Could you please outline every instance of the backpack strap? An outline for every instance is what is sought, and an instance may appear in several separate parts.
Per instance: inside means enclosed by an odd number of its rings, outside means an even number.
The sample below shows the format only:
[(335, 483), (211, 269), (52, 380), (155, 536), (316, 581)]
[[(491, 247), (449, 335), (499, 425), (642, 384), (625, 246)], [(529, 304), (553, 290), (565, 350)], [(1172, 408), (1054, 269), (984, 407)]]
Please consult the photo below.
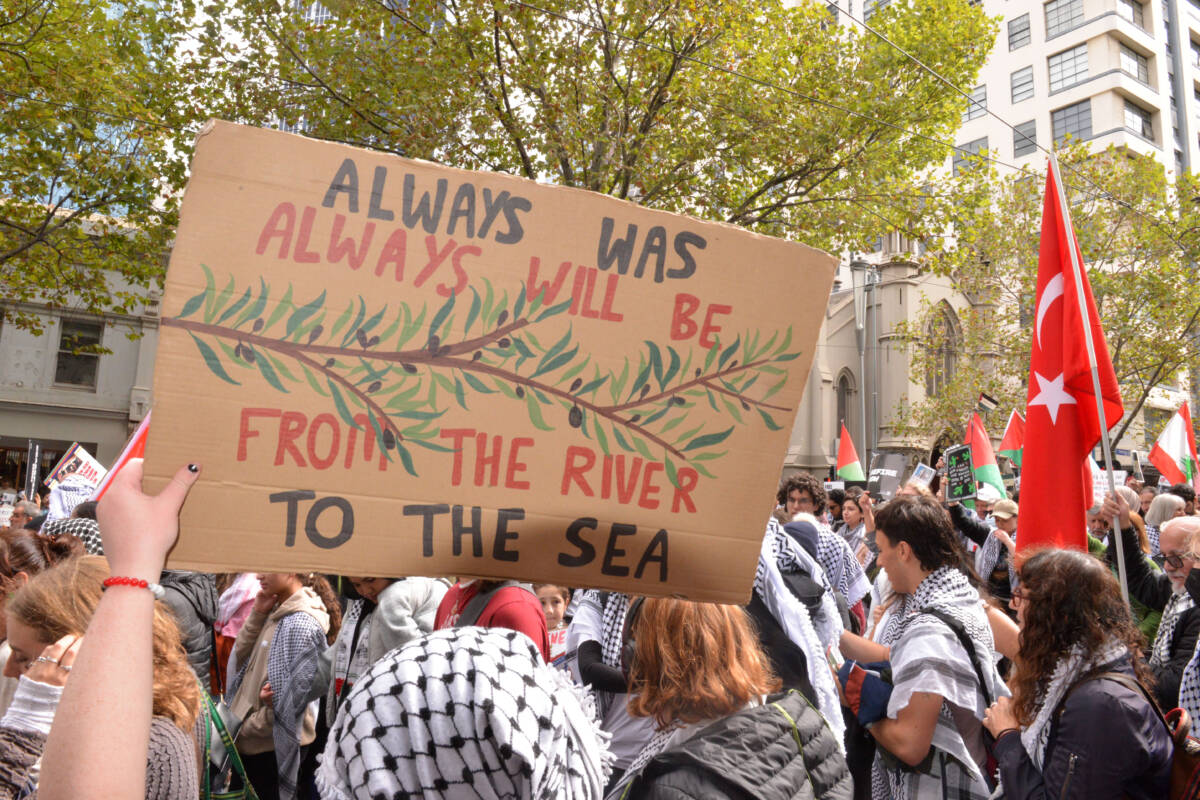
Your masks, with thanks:
[(950, 628), (966, 651), (979, 682), (980, 690), (986, 700), (986, 705), (990, 707), (995, 701), (990, 692), (973, 643), (963, 627), (957, 620), (942, 610), (931, 607), (922, 607), (918, 613), (928, 614), (937, 618)]
[(533, 594), (532, 585), (512, 580), (507, 580), (488, 592), (479, 592), (465, 605), (454, 627), (465, 627), (475, 625), (493, 597), (503, 589), (513, 587), (521, 588)]

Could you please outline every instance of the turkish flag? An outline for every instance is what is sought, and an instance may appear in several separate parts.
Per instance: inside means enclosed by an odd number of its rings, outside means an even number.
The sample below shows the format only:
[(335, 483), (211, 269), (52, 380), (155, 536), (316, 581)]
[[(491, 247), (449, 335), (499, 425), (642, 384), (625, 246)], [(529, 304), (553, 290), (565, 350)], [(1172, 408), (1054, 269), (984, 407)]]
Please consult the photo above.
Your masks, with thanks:
[[(1086, 511), (1092, 504), (1091, 479), (1087, 458), (1101, 437), (1101, 424), (1106, 430), (1121, 420), (1123, 407), (1117, 382), (1080, 254), (1082, 295), (1079, 290), (1070, 248), (1079, 253), (1069, 214), (1060, 201), (1054, 168), (1048, 170), (1044, 203), (1026, 413), (1026, 424), (1019, 503), (1018, 540), (1022, 549), (1032, 546), (1071, 547), (1086, 550)], [(1105, 418), (1102, 424), (1099, 420), (1086, 336), (1089, 329), (1098, 371)]]

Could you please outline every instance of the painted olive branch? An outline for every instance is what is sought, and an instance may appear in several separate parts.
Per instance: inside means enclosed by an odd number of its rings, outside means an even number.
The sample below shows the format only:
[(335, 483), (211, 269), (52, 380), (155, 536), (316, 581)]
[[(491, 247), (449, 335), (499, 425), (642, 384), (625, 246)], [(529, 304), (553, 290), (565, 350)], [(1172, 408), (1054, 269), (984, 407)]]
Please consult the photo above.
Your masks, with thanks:
[[(379, 421), (381, 425), (395, 437), (394, 442), (404, 441), (404, 437), (399, 429), (387, 413), (374, 402), (367, 393), (322, 363), (310, 357), (300, 350), (286, 347), (271, 348), (292, 358), (322, 373), (329, 379), (337, 383), (358, 398)], [(393, 449), (386, 440), (382, 443), (386, 449)]]
[[(398, 440), (402, 438), (399, 430), (386, 414), (367, 394), (338, 374), (307, 354), (332, 356), (359, 357), (371, 360), (418, 365), (441, 366), (489, 375), (563, 399), (639, 434), (677, 457), (684, 457), (681, 451), (636, 423), (620, 417), (617, 412), (631, 406), (645, 406), (649, 400), (612, 407), (600, 406), (561, 389), (515, 372), (475, 361), (451, 357), (448, 353), (474, 352), (481, 341), (493, 337), (489, 335), (448, 346), (436, 355), (428, 349), (387, 353), (356, 350), (346, 347), (294, 343), (256, 334), (249, 334), (222, 326), (166, 317), (162, 324), (233, 340), (285, 354), (318, 370), (350, 391), (386, 423)], [(508, 325), (504, 332), (509, 333), (528, 324), (528, 319), (523, 319)]]
[(515, 383), (537, 389), (545, 393), (568, 401), (577, 406), (636, 432), (650, 441), (662, 447), (676, 457), (683, 458), (684, 454), (678, 449), (635, 422), (619, 417), (616, 410), (594, 404), (571, 393), (546, 384), (509, 371), (472, 361), (464, 361), (456, 359), (439, 362), (458, 369), (475, 371), (503, 378)]
[[(576, 299), (567, 296), (548, 306), (543, 292), (529, 300), (524, 283), (514, 298), (484, 280), (431, 306), (381, 305), (368, 309), (366, 297), (353, 297), (335, 319), (325, 291), (306, 302), (294, 300), (291, 284), (277, 300), (266, 282), (239, 288), (233, 275), (219, 292), (212, 270), (201, 264), (206, 286), (184, 303), (179, 315), (161, 323), (187, 332), (214, 376), (239, 387), (228, 366), (259, 372), (268, 385), (282, 392), (305, 381), (316, 393), (329, 398), (345, 424), (361, 427), (353, 406), (364, 408), (382, 449), (396, 451), (408, 473), (417, 474), (409, 445), (446, 453), (437, 421), (455, 403), (465, 410), (474, 396), (498, 393), (525, 403), (531, 424), (539, 430), (554, 431), (546, 412), (562, 407), (569, 423), (607, 455), (619, 449), (662, 461), (672, 483), (678, 484), (678, 459), (702, 475), (715, 478), (702, 463), (725, 455), (718, 448), (744, 420), (741, 412), (755, 410), (769, 431), (782, 429), (770, 414), (791, 409), (766, 402), (790, 380), (782, 364), (801, 355), (790, 350), (792, 329), (746, 331), (732, 341), (681, 350), (648, 340), (638, 355), (625, 357), (621, 370), (603, 368), (575, 337), (573, 324), (554, 328), (541, 323), (569, 311)], [(705, 394), (715, 417), (698, 408)], [(736, 425), (714, 427), (725, 413)], [(766, 376), (765, 389), (748, 391)]]
[(708, 375), (701, 375), (663, 391), (621, 404), (608, 407), (611, 411), (621, 411), (641, 407), (676, 395), (694, 386), (703, 386), (746, 402), (782, 411), (791, 411), (785, 407), (768, 405), (752, 399), (742, 394), (708, 383), (709, 381), (744, 372), (770, 362), (772, 359), (761, 359), (750, 363), (731, 366)]

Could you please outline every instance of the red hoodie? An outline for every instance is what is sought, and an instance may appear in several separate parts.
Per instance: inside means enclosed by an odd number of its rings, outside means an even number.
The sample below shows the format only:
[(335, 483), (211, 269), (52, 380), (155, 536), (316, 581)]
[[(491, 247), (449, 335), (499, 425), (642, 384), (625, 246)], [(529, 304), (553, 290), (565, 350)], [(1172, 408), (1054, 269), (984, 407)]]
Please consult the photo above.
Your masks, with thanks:
[[(526, 589), (516, 586), (500, 588), (489, 601), (476, 622), (477, 626), (489, 628), (495, 627), (512, 629), (525, 634), (537, 645), (545, 661), (550, 661), (550, 646), (544, 611), (536, 596)], [(450, 588), (440, 603), (435, 619), (435, 629), (438, 630), (455, 626), (463, 610), (477, 593), (482, 582), (477, 580), (468, 584), (458, 583)]]

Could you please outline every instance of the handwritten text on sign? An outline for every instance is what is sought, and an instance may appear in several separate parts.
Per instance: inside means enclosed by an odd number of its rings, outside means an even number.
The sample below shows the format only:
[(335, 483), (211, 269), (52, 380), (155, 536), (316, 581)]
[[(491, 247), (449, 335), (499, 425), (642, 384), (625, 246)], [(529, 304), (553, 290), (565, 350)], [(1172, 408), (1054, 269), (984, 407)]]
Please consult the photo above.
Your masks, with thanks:
[[(207, 469), (184, 519), (204, 534), (185, 534), (172, 560), (213, 568), (241, 556), (239, 567), (319, 567), (360, 575), (477, 574), (726, 599), (747, 593), (762, 530), (832, 276), (832, 260), (807, 248), (594, 195), (492, 174), (464, 172), (266, 131), (216, 122), (199, 142), (168, 277), (150, 448), (151, 474), (168, 475), (174, 458), (200, 451)], [(239, 512), (236, 532), (218, 508), (233, 503)], [(809, 288), (802, 296), (781, 290), (799, 281)]]

